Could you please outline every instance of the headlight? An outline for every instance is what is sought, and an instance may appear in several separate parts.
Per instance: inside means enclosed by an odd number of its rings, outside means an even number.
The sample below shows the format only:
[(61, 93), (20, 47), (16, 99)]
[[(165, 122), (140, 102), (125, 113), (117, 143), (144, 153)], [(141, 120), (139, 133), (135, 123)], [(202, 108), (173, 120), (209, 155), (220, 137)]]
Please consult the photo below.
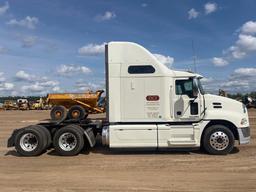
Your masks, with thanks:
[(243, 118), (241, 121), (241, 125), (246, 125), (248, 122), (246, 118)]

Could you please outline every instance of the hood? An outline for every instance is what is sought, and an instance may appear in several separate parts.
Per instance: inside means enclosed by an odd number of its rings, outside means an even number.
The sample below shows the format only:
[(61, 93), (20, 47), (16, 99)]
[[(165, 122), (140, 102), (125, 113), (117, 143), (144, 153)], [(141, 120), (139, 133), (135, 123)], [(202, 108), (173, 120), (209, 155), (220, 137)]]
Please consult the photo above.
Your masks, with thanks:
[(245, 112), (244, 109), (243, 103), (240, 102), (236, 100), (221, 96), (214, 95), (210, 94), (206, 94), (204, 95), (206, 103), (206, 107), (209, 109), (216, 110), (220, 110), (220, 109), (224, 110), (228, 110), (232, 111), (233, 110), (237, 112)]

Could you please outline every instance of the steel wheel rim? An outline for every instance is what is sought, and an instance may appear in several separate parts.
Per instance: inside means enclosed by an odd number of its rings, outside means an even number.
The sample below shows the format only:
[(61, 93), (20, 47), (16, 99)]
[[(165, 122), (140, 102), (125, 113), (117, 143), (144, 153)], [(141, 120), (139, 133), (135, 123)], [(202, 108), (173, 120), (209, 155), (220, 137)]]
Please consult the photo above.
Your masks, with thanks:
[(73, 118), (78, 118), (80, 115), (80, 111), (78, 110), (74, 110), (73, 112), (72, 110), (72, 114)]
[(61, 111), (56, 111), (55, 114), (56, 117), (59, 118), (60, 118), (62, 114)]
[(35, 135), (32, 133), (27, 133), (23, 135), (22, 136), (20, 139), (20, 147), (25, 151), (30, 152), (36, 149), (38, 145), (38, 140), (36, 136), (37, 135)]
[(213, 149), (214, 147), (214, 149), (219, 151), (224, 150), (228, 147), (229, 143), (229, 138), (226, 133), (225, 133), (221, 131), (217, 131), (217, 132), (212, 133), (210, 137), (210, 144)]
[(64, 133), (59, 137), (59, 145), (62, 150), (67, 151), (72, 151), (77, 145), (77, 140), (76, 136), (72, 133), (68, 132)]

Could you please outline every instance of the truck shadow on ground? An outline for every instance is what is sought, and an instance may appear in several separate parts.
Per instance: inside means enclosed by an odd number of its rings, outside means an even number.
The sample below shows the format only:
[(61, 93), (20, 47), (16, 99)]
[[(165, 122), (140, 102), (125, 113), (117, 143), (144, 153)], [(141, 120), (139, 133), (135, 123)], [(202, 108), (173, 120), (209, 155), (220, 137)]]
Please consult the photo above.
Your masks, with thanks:
[[(81, 151), (80, 155), (89, 155), (90, 153), (108, 155), (191, 155), (195, 154), (204, 155), (208, 155), (207, 153), (199, 149), (192, 149), (194, 150), (188, 149), (160, 149), (162, 150), (156, 149), (135, 149), (137, 150), (131, 149), (111, 149), (96, 145), (93, 149), (89, 150), (85, 149)], [(16, 150), (9, 150), (5, 155), (6, 156), (24, 157), (19, 154), (19, 153), (16, 152)], [(42, 155), (46, 153), (47, 155), (54, 156), (61, 156), (53, 149), (51, 150), (45, 151), (45, 152), (40, 155)], [(235, 154), (239, 152), (239, 148), (235, 147), (234, 148), (230, 154)]]
[[(90, 153), (94, 154), (113, 155), (139, 155), (137, 156), (142, 155), (191, 155), (195, 154), (204, 155), (210, 155), (208, 154), (202, 150), (198, 149), (192, 149), (194, 150), (188, 149), (142, 149), (109, 149), (109, 148), (98, 145), (96, 145), (93, 149), (87, 150), (86, 149), (80, 152), (82, 153), (79, 154), (85, 155), (89, 155)], [(47, 155), (55, 156), (59, 156), (57, 152), (54, 150), (50, 150), (52, 151), (47, 152)], [(239, 148), (235, 147), (234, 148), (230, 153), (231, 154), (235, 154), (239, 152)]]

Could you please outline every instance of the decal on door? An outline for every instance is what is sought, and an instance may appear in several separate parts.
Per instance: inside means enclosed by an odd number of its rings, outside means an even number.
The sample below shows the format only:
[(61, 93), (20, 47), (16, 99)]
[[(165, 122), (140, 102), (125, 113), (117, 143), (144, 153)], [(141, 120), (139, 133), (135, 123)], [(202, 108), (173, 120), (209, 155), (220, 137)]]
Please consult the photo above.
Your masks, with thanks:
[(160, 102), (159, 104), (160, 97), (157, 95), (149, 95), (147, 96), (146, 97), (146, 104), (145, 108), (146, 110), (147, 118), (153, 119), (160, 118), (159, 113)]

